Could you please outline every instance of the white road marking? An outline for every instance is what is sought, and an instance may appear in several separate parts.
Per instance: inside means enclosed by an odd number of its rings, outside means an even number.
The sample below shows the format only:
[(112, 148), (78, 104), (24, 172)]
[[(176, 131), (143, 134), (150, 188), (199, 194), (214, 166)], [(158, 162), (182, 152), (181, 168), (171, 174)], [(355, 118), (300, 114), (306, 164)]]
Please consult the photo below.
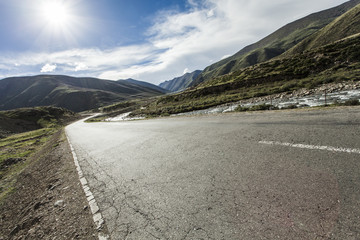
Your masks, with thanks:
[(88, 183), (86, 179), (83, 175), (83, 173), (79, 164), (77, 156), (73, 147), (67, 134), (66, 135), (73, 157), (74, 161), (79, 177), (80, 182), (82, 186), (90, 207), (90, 209), (93, 215), (93, 220), (98, 230), (98, 239), (101, 240), (108, 240), (110, 236), (108, 236), (101, 231), (101, 228), (104, 223), (104, 220), (100, 212), (100, 210), (94, 197), (88, 185)]
[(328, 146), (318, 146), (314, 145), (298, 144), (288, 143), (284, 142), (272, 141), (259, 141), (260, 144), (275, 145), (292, 147), (296, 148), (300, 148), (314, 150), (324, 150), (329, 151), (336, 152), (353, 153), (360, 154), (360, 149), (345, 148), (341, 148)]

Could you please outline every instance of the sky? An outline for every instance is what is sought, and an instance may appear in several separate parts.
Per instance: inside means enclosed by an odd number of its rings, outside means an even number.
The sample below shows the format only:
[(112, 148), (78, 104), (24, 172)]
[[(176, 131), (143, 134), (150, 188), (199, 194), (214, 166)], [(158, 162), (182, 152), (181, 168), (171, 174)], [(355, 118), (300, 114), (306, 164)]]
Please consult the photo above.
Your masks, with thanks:
[(80, 77), (94, 77), (112, 80), (132, 78), (157, 84), (196, 70), (200, 70), (226, 57), (234, 54), (242, 48), (263, 38), (286, 24), (313, 13), (342, 4), (345, 0), (175, 0), (0, 0), (0, 78), (45, 74), (59, 74)]

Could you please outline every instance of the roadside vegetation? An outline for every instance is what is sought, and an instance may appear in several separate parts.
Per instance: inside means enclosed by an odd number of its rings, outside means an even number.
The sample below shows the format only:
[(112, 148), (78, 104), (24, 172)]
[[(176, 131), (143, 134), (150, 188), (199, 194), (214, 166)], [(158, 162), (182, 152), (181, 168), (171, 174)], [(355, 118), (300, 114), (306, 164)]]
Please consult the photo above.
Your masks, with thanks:
[(236, 71), (213, 79), (202, 83), (196, 87), (180, 93), (156, 98), (132, 112), (132, 116), (144, 116), (148, 117), (165, 116), (185, 112), (204, 109), (226, 103), (249, 99), (255, 97), (259, 97), (281, 93), (289, 93), (301, 89), (313, 89), (327, 83), (334, 83), (348, 81), (360, 81), (360, 36), (356, 35), (338, 42), (314, 50), (301, 53), (288, 58), (274, 60)]
[[(280, 108), (276, 106), (268, 104), (258, 104), (260, 105), (255, 105), (250, 107), (242, 106), (238, 106), (235, 110), (235, 112), (239, 112), (256, 111), (260, 111), (277, 110), (281, 110), (296, 109), (299, 107), (296, 105), (288, 105), (290, 106)], [(328, 107), (347, 106), (358, 106), (360, 105), (360, 101), (356, 99), (351, 99), (342, 103), (336, 102), (332, 104), (328, 104), (323, 106), (318, 106), (322, 108), (324, 107)]]
[(44, 128), (24, 133), (14, 135), (0, 140), (0, 184), (1, 182), (0, 191), (0, 201), (10, 192), (14, 190), (13, 186), (19, 173), (31, 163), (27, 159), (33, 154), (38, 151), (57, 130), (57, 128), (52, 127), (50, 128)]
[(154, 98), (140, 99), (125, 101), (121, 102), (107, 106), (97, 109), (97, 112), (102, 112), (102, 114), (98, 116), (86, 120), (86, 122), (98, 122), (103, 121), (108, 118), (115, 117), (121, 114), (122, 114), (135, 111), (138, 109), (144, 109), (158, 99), (153, 97)]
[(7, 194), (15, 190), (13, 187), (17, 179), (17, 177), (31, 162), (29, 159), (43, 147), (53, 135), (61, 129), (67, 123), (78, 118), (78, 115), (66, 109), (53, 107), (39, 107), (35, 108), (31, 108), (17, 109), (9, 111), (0, 111), (0, 118), (1, 125), (0, 130), (1, 134), (0, 143), (0, 203)]
[[(99, 121), (125, 113), (131, 112), (130, 117), (144, 117), (149, 118), (187, 112), (209, 108), (223, 104), (281, 93), (288, 94), (301, 89), (314, 89), (325, 84), (347, 82), (356, 82), (360, 80), (360, 35), (355, 35), (337, 42), (314, 50), (308, 51), (285, 58), (281, 58), (263, 63), (236, 71), (204, 82), (195, 87), (188, 89), (183, 92), (159, 97), (155, 97), (147, 99), (126, 101), (111, 105), (100, 109), (104, 113), (95, 118), (88, 120), (88, 122)], [(275, 107), (261, 106), (255, 106), (248, 109), (242, 108), (237, 111), (267, 110), (263, 108), (276, 109)], [(294, 108), (297, 106), (290, 106), (287, 108)]]
[[(344, 14), (338, 8), (334, 16), (332, 11), (322, 13), (333, 16), (321, 23), (311, 17), (305, 18), (299, 22), (294, 22), (295, 26), (290, 25), (268, 37), (269, 45), (259, 42), (239, 52), (232, 57), (223, 60), (205, 69), (189, 88), (182, 92), (154, 98), (142, 103), (137, 102), (130, 106), (124, 105), (122, 111), (120, 103), (114, 113), (131, 112), (130, 117), (151, 117), (164, 116), (204, 109), (227, 103), (284, 93), (288, 94), (301, 89), (314, 89), (326, 84), (350, 81), (355, 82), (360, 80), (360, 35), (358, 29), (360, 7), (356, 6)], [(306, 24), (301, 28), (293, 28), (302, 21)], [(109, 112), (104, 108), (105, 115), (111, 117)], [(253, 51), (249, 49), (256, 46), (260, 47)], [(318, 24), (314, 29), (314, 22)], [(244, 66), (240, 63), (245, 60)]]
[[(0, 139), (0, 239), (86, 239), (93, 240), (98, 239), (98, 230), (94, 223), (90, 209), (82, 188), (79, 182), (79, 177), (75, 168), (72, 155), (65, 135), (63, 125), (79, 116), (73, 115), (69, 118), (63, 118), (61, 114), (57, 118), (51, 117), (53, 121), (40, 129), (13, 134), (4, 138)], [(26, 112), (31, 113), (33, 109), (26, 109)], [(42, 118), (41, 123), (49, 122)]]

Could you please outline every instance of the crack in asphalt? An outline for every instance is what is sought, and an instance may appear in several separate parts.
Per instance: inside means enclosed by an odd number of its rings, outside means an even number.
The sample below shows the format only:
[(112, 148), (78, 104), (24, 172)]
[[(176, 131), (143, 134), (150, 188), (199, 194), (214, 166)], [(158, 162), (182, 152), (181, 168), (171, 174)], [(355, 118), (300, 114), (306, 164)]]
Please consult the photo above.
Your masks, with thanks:
[[(168, 213), (162, 209), (157, 209), (156, 205), (144, 202), (142, 198), (138, 196), (140, 183), (138, 185), (138, 179), (133, 179), (119, 183), (119, 181), (105, 171), (101, 165), (96, 160), (87, 155), (80, 163), (86, 165), (87, 170), (85, 174), (87, 178), (94, 186), (96, 194), (103, 197), (99, 197), (99, 205), (104, 207), (103, 211), (106, 213), (110, 212), (115, 223), (108, 224), (110, 235), (115, 239), (133, 239), (132, 235), (136, 236), (138, 231), (145, 231), (150, 238), (157, 239), (169, 239), (170, 227), (163, 222), (169, 222), (171, 218), (164, 216)], [(266, 224), (264, 219), (279, 218), (283, 218), (279, 215), (274, 217), (274, 212), (282, 208), (283, 203), (274, 193), (268, 192), (262, 192), (256, 189), (244, 188), (242, 189), (237, 186), (231, 186), (230, 182), (224, 181), (220, 182), (216, 180), (217, 176), (214, 175), (209, 178), (209, 186), (206, 194), (207, 204), (192, 211), (186, 213), (187, 219), (198, 219), (198, 215), (205, 211), (210, 211), (231, 200), (234, 207), (230, 212), (219, 216), (223, 223), (241, 225), (254, 223), (254, 221), (262, 225)], [(191, 224), (179, 239), (192, 239), (197, 236), (204, 236), (204, 239), (214, 239), (209, 232), (205, 228)], [(140, 187), (143, 189), (156, 188), (160, 189), (166, 185), (173, 185), (177, 182), (177, 178), (168, 181), (147, 183)], [(319, 206), (316, 216), (320, 216), (323, 211), (328, 211), (337, 207), (335, 202), (332, 206), (322, 210)], [(259, 201), (256, 209), (249, 211), (249, 202)], [(284, 218), (284, 222), (291, 221), (291, 213), (286, 213)], [(228, 220), (227, 215), (234, 211), (236, 216), (233, 220)], [(326, 236), (326, 229), (321, 225), (322, 231), (318, 236)], [(107, 191), (108, 185), (117, 186), (110, 191)], [(135, 228), (135, 220), (137, 223), (138, 228)], [(308, 207), (302, 211), (309, 211)], [(311, 223), (314, 219), (307, 219)], [(320, 219), (325, 219), (325, 216), (321, 216)], [(314, 217), (315, 221), (320, 217)], [(153, 215), (163, 213), (158, 216)], [(274, 199), (269, 202), (268, 199)], [(91, 182), (90, 179), (96, 180)], [(139, 216), (142, 220), (139, 221)]]
[[(107, 223), (111, 237), (119, 233), (126, 239), (137, 230), (131, 227), (131, 223), (122, 223), (122, 218), (121, 214), (125, 206), (133, 211), (133, 215), (139, 215), (145, 220), (145, 224), (138, 228), (141, 229), (146, 229), (150, 226), (156, 233), (146, 230), (147, 233), (156, 239), (165, 239), (166, 237), (163, 233), (163, 231), (160, 227), (156, 226), (155, 220), (160, 220), (161, 218), (170, 219), (164, 216), (156, 219), (153, 214), (149, 213), (142, 209), (144, 204), (139, 197), (131, 194), (132, 190), (131, 184), (133, 184), (134, 180), (123, 182), (119, 188), (118, 185), (118, 181), (105, 171), (101, 165), (84, 151), (81, 147), (77, 147), (77, 151), (84, 153), (85, 157), (80, 158), (81, 165), (82, 163), (88, 171), (86, 171), (85, 175), (87, 179), (94, 179), (90, 184), (93, 189), (99, 200), (99, 204), (105, 214), (110, 211), (116, 214), (112, 214), (112, 219), (115, 215), (115, 222), (119, 224), (118, 227), (114, 224)], [(109, 181), (117, 187), (113, 188), (111, 193), (106, 191)], [(122, 226), (126, 226), (126, 230), (124, 231), (119, 230)], [(123, 199), (119, 200), (119, 196), (123, 196)], [(100, 179), (99, 176), (103, 178), (106, 177), (106, 179)]]
[[(130, 240), (137, 239), (227, 239), (324, 239), (333, 237), (334, 231), (341, 231), (342, 236), (350, 232), (356, 235), (359, 211), (356, 207), (358, 190), (358, 163), (357, 154), (335, 153), (328, 151), (311, 151), (295, 148), (275, 147), (268, 144), (257, 144), (261, 139), (280, 139), (286, 143), (297, 139), (301, 142), (323, 143), (330, 146), (344, 145), (360, 149), (354, 133), (354, 125), (330, 128), (317, 125), (296, 124), (296, 118), (289, 118), (295, 123), (290, 126), (284, 125), (259, 126), (251, 121), (237, 121), (244, 116), (230, 118), (213, 118), (169, 120), (151, 120), (142, 122), (114, 124), (96, 124), (94, 133), (87, 133), (78, 140), (79, 145), (83, 144), (84, 148), (77, 146), (76, 150), (82, 153), (80, 162), (84, 167), (84, 172), (92, 188), (108, 226), (112, 239)], [(272, 115), (270, 120), (257, 115), (250, 118), (256, 121), (286, 121), (287, 115)], [(336, 118), (344, 118), (342, 114), (334, 117), (334, 123), (339, 122)], [(88, 126), (81, 126), (87, 131), (93, 131)], [(78, 128), (75, 132), (79, 137), (81, 132)], [(317, 133), (326, 137), (319, 139)], [(306, 123), (305, 117), (299, 123)], [(313, 113), (310, 120), (314, 119)]]

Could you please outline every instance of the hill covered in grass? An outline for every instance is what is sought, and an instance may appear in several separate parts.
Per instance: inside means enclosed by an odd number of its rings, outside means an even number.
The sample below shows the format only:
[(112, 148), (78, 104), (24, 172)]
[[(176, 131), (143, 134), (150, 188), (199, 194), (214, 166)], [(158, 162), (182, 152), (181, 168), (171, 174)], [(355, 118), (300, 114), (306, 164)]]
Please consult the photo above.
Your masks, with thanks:
[(339, 17), (322, 29), (309, 37), (305, 39), (294, 47), (287, 51), (283, 56), (289, 56), (293, 54), (300, 53), (304, 51), (309, 50), (323, 46), (356, 34), (360, 33), (360, 4), (359, 4), (345, 14)]
[(6, 110), (25, 107), (46, 106), (52, 106), (63, 107), (76, 112), (88, 110), (96, 108), (116, 102), (132, 99), (140, 98), (144, 98), (161, 95), (165, 92), (133, 82), (104, 80), (93, 78), (80, 78), (58, 75), (38, 75), (40, 76), (20, 77), (16, 77), (0, 80), (0, 110)]
[(65, 124), (78, 118), (77, 114), (69, 110), (63, 108), (53, 107), (37, 107), (35, 108), (25, 108), (17, 109), (6, 111), (0, 111), (0, 138), (2, 138), (13, 134), (25, 132), (35, 130), (42, 128), (56, 126), (60, 126)]
[(269, 61), (249, 67), (240, 69), (231, 73), (217, 77), (202, 83), (195, 87), (180, 93), (161, 97), (149, 104), (133, 112), (133, 115), (155, 116), (173, 114), (208, 108), (220, 104), (280, 93), (288, 93), (303, 88), (312, 89), (327, 83), (349, 81), (360, 81), (360, 35), (357, 34), (352, 36), (325, 46), (288, 57)]
[(209, 66), (201, 73), (197, 79), (190, 84), (190, 86), (195, 86), (200, 83), (219, 76), (227, 74), (231, 72), (269, 60), (282, 54), (295, 46), (305, 39), (314, 34), (332, 22), (332, 21), (360, 3), (360, 0), (352, 0), (339, 6), (313, 14), (286, 25), (263, 39), (255, 43), (244, 48), (232, 56)]

